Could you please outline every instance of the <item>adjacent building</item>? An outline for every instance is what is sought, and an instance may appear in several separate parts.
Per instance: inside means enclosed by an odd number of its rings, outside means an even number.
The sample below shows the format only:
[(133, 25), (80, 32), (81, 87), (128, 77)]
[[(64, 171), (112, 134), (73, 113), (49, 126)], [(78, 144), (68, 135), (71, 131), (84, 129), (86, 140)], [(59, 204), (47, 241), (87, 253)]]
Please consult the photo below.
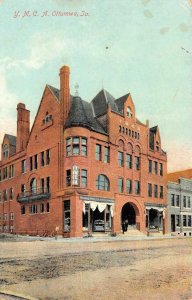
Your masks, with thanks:
[(89, 103), (77, 95), (73, 97), (70, 93), (69, 78), (70, 68), (65, 66), (60, 69), (60, 89), (46, 85), (32, 128), (30, 130), (30, 113), (22, 102), (17, 105), (17, 137), (5, 133), (2, 145), (2, 150), (0, 166), (0, 231), (36, 235), (52, 235), (59, 234), (64, 236), (79, 237), (89, 233), (100, 232), (106, 232), (121, 233), (122, 222), (128, 219), (129, 225), (143, 232), (154, 231), (167, 232), (168, 228), (167, 215), (167, 156), (163, 150), (158, 126), (150, 128), (149, 122), (143, 123), (137, 119), (134, 101), (129, 93), (117, 99), (103, 88)]
[(181, 233), (186, 236), (192, 236), (192, 169), (188, 170), (177, 172), (168, 174), (168, 213), (169, 227), (169, 231), (173, 233), (179, 234)]

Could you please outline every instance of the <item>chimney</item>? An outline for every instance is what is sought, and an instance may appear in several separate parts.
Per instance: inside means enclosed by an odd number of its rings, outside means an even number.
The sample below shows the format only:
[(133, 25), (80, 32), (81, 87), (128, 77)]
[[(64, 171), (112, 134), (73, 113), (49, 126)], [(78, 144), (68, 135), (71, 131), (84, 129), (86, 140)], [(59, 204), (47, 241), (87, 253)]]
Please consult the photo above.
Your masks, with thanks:
[(67, 119), (70, 108), (70, 95), (69, 80), (70, 68), (67, 66), (63, 66), (60, 70), (60, 103), (61, 121), (61, 125), (64, 126)]
[(18, 152), (23, 150), (26, 148), (29, 137), (30, 129), (30, 111), (26, 109), (25, 104), (21, 103), (20, 102), (17, 106), (17, 136), (16, 151)]

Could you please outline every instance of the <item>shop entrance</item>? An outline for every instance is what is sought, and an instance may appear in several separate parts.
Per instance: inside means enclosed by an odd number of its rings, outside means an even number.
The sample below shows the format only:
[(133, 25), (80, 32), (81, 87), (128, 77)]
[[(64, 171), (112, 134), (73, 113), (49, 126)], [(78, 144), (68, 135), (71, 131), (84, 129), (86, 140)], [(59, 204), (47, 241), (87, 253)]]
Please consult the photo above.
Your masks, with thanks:
[(84, 209), (82, 213), (83, 229), (84, 231), (95, 232), (102, 232), (111, 231), (112, 229), (112, 213), (113, 211), (112, 206), (104, 203), (85, 203)]
[(128, 220), (128, 224), (133, 226), (136, 225), (136, 213), (134, 208), (132, 204), (128, 203), (126, 203), (123, 207), (122, 209), (121, 218), (122, 223), (126, 221), (127, 220)]

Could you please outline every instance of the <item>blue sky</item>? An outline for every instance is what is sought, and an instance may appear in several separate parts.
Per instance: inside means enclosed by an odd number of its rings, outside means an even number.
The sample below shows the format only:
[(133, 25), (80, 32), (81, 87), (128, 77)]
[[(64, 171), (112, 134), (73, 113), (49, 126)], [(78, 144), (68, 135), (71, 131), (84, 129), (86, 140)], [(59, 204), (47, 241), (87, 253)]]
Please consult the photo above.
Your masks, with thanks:
[[(136, 109), (137, 116), (142, 122), (149, 118), (151, 126), (159, 125), (163, 146), (168, 153), (168, 170), (173, 171), (192, 167), (192, 56), (192, 5), (191, 0), (29, 0), (0, 0), (0, 136), (1, 140), (5, 132), (15, 134), (16, 124), (16, 104), (23, 101), (31, 112), (32, 122), (34, 117), (46, 83), (59, 87), (59, 68), (66, 63), (71, 69), (71, 92), (74, 93), (74, 84), (78, 82), (80, 96), (89, 102), (103, 86), (115, 97), (119, 97), (128, 92), (132, 94)], [(57, 17), (51, 15), (58, 11), (63, 12), (76, 12), (80, 15), (82, 11), (86, 11), (89, 16), (63, 16)], [(39, 16), (23, 17), (25, 11), (35, 12)], [(19, 11), (20, 17), (14, 19), (14, 14)], [(50, 16), (41, 17), (46, 10)]]

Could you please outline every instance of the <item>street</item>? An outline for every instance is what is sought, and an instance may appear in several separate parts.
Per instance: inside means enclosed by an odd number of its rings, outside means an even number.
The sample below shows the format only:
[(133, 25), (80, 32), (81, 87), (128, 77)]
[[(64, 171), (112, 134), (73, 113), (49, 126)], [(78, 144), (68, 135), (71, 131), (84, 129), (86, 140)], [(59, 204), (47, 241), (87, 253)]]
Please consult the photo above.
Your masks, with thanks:
[(151, 299), (192, 299), (192, 238), (174, 238), (154, 240), (115, 240), (113, 241), (101, 241), (90, 239), (85, 240), (79, 239), (75, 241), (55, 240), (30, 240), (24, 239), (13, 241), (0, 241), (0, 262), (1, 266), (0, 279), (0, 291), (5, 291), (33, 297), (37, 299), (111, 299), (142, 299), (146, 300)]

